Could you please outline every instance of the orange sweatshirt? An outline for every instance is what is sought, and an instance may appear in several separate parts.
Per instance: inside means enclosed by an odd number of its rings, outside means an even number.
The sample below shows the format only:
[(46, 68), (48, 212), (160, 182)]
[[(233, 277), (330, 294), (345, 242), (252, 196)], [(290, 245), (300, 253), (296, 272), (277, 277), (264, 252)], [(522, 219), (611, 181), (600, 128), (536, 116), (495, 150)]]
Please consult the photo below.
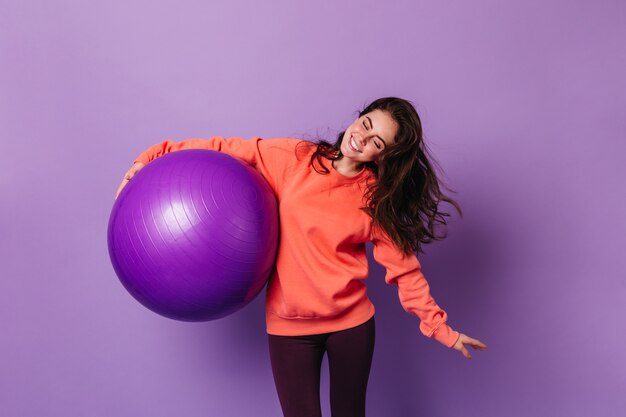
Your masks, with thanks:
[(167, 140), (151, 147), (139, 155), (135, 161), (145, 164), (169, 152), (186, 149), (206, 149), (223, 152), (240, 159), (254, 167), (267, 181), (276, 195), (279, 207), (280, 236), (275, 269), (268, 282), (266, 294), (266, 315), (267, 333), (275, 335), (303, 335), (324, 333), (346, 329), (362, 324), (374, 315), (374, 307), (367, 296), (364, 281), (368, 275), (368, 260), (366, 254), (366, 242), (373, 241), (373, 257), (386, 269), (385, 282), (397, 284), (400, 302), (404, 309), (421, 320), (419, 328), (423, 334), (451, 348), (460, 335), (446, 324), (447, 314), (434, 301), (416, 255), (404, 256), (381, 229), (373, 227), (372, 219), (358, 207), (364, 206), (363, 194), (366, 180), (374, 180), (372, 172), (364, 170), (352, 177), (346, 177), (335, 170), (329, 160), (325, 165), (331, 170), (329, 175), (319, 174), (310, 164), (310, 157), (316, 147), (302, 144), (295, 149), (300, 140), (291, 138), (269, 139), (254, 138), (248, 140), (236, 137), (227, 138), (216, 136), (209, 139), (192, 139), (176, 142)]

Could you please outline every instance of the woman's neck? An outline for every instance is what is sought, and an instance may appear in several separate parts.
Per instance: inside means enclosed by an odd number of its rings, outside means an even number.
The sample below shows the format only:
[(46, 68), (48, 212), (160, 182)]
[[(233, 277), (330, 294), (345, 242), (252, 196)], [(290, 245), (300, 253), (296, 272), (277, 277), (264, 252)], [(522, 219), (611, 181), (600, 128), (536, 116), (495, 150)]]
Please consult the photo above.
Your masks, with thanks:
[(332, 164), (336, 171), (345, 176), (354, 176), (358, 174), (363, 168), (363, 164), (353, 162), (344, 157), (341, 158), (333, 161), (332, 160)]

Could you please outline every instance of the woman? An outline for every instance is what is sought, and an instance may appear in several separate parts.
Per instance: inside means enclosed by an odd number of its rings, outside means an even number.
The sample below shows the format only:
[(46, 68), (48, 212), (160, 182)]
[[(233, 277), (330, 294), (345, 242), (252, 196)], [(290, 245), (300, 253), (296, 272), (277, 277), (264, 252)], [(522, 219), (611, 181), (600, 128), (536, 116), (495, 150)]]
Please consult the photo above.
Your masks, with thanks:
[(406, 311), (419, 317), (421, 333), (472, 358), (464, 344), (480, 350), (487, 349), (485, 343), (453, 330), (447, 323), (447, 315), (432, 298), (415, 252), (420, 252), (420, 245), (439, 239), (434, 230), (437, 224), (445, 224), (444, 214), (437, 209), (441, 200), (450, 203), (461, 212), (458, 204), (441, 193), (438, 180), (426, 153), (419, 116), (410, 102), (399, 98), (387, 97), (373, 101), (346, 130), (340, 133), (334, 144), (323, 141), (317, 143), (289, 138), (268, 140), (214, 137), (210, 139), (191, 139), (180, 142), (165, 141), (150, 148), (139, 156), (119, 187), (116, 196), (138, 171), (153, 159), (172, 151), (197, 148), (226, 152), (254, 166), (265, 178), (277, 197), (281, 232), (275, 269), (268, 282), (266, 297), (266, 318), (271, 364), (278, 394), (285, 417), (321, 416), (319, 392), (321, 363), (324, 354), (328, 353), (332, 416), (364, 416), (366, 391), (375, 340), (374, 307), (368, 298), (363, 280), (369, 275), (365, 247), (367, 241), (372, 241), (374, 259), (386, 268), (385, 282), (397, 284), (400, 301)]

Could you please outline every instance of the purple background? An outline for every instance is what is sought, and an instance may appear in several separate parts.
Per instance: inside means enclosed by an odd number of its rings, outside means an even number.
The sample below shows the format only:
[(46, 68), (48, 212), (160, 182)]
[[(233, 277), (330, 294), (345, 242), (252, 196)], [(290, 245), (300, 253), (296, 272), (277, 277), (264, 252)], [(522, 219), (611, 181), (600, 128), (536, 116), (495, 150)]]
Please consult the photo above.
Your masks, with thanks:
[[(308, 2), (198, 1), (50, 2), (42, 1), (0, 2), (0, 259), (0, 416), (276, 416), (280, 414), (268, 360), (261, 296), (239, 313), (215, 322), (196, 324), (167, 320), (145, 309), (126, 292), (114, 274), (106, 249), (106, 227), (116, 187), (137, 153), (160, 140), (223, 135), (276, 137), (329, 136), (346, 127), (362, 106), (378, 96), (396, 95), (413, 100), (424, 121), (426, 138), (466, 214), (452, 217), (448, 240), (429, 246), (420, 258), (437, 302), (449, 313), (451, 326), (490, 345), (485, 352), (474, 351), (472, 360), (419, 334), (418, 320), (401, 310), (395, 288), (383, 284), (384, 270), (374, 263), (368, 285), (377, 309), (378, 337), (368, 396), (368, 416), (619, 416), (626, 408), (626, 255), (625, 137), (626, 123), (626, 4), (622, 1), (380, 1)], [(327, 371), (324, 367), (322, 394), (327, 413)]]

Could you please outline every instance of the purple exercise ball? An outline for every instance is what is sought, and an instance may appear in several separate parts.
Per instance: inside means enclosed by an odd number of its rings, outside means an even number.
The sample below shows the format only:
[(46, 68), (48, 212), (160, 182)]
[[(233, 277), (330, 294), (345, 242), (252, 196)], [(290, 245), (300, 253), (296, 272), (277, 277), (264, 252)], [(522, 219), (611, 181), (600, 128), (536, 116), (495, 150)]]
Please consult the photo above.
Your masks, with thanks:
[(156, 159), (140, 170), (121, 192), (114, 204), (108, 226), (108, 249), (114, 269), (121, 282), (131, 295), (147, 308), (163, 316), (182, 321), (204, 321), (218, 319), (239, 310), (251, 301), (263, 288), (274, 266), (278, 239), (278, 213), (276, 199), (270, 187), (262, 176), (249, 165), (227, 154), (208, 150), (183, 150), (170, 153)]

